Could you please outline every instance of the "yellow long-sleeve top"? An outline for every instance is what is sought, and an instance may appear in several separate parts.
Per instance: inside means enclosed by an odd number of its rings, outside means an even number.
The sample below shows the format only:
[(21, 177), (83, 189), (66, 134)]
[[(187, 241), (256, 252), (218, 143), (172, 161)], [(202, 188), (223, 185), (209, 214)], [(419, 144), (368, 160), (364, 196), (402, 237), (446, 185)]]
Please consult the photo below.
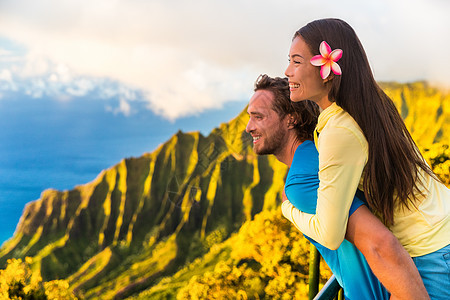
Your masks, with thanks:
[[(319, 154), (319, 183), (316, 214), (309, 214), (299, 211), (288, 201), (284, 201), (282, 205), (283, 215), (288, 219), (302, 232), (326, 247), (332, 249), (337, 249), (345, 237), (348, 219), (348, 212), (357, 188), (362, 189), (362, 180), (363, 170), (368, 158), (368, 144), (359, 126), (350, 115), (334, 103), (319, 114), (317, 130), (320, 134), (315, 141)], [(450, 244), (450, 190), (424, 172), (421, 172), (422, 184), (425, 196), (420, 198), (417, 209), (411, 206), (410, 210), (398, 207), (394, 210), (394, 224), (390, 229), (412, 257), (428, 254)]]

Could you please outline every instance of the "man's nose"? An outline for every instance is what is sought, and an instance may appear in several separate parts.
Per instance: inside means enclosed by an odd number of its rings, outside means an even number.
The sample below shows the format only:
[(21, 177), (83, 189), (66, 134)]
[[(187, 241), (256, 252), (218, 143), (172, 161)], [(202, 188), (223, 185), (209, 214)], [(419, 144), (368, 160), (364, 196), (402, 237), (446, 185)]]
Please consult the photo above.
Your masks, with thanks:
[(247, 124), (246, 128), (246, 132), (249, 133), (254, 130), (254, 126), (252, 120), (250, 119)]

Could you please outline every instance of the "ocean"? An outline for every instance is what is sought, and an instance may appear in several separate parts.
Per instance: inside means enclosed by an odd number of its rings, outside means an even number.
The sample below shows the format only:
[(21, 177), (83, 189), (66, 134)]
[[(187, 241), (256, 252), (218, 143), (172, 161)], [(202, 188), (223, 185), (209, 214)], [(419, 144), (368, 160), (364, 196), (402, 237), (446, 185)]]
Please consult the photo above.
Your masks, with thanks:
[(26, 203), (39, 199), (41, 192), (49, 188), (60, 190), (69, 190), (78, 185), (90, 182), (103, 170), (120, 162), (123, 158), (140, 156), (144, 153), (153, 151), (179, 130), (186, 132), (199, 131), (206, 136), (215, 127), (231, 119), (244, 109), (247, 101), (230, 102), (221, 109), (211, 110), (189, 117), (181, 118), (173, 122), (156, 115), (144, 107), (144, 103), (134, 105), (135, 112), (128, 116), (113, 113), (105, 108), (112, 104), (103, 99), (80, 98), (69, 101), (61, 101), (45, 98), (36, 99), (22, 95), (0, 99), (0, 244), (12, 237)]

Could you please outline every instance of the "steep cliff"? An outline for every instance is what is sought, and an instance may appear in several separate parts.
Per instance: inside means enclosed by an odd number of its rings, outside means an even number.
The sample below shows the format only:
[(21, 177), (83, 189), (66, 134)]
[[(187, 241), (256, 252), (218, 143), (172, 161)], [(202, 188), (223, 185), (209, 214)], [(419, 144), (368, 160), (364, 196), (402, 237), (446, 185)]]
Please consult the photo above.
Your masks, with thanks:
[(28, 204), (18, 225), (15, 236), (3, 246), (0, 253), (1, 263), (12, 257), (33, 257), (34, 267), (40, 269), (44, 279), (69, 278), (72, 287), (77, 291), (95, 290), (94, 294), (114, 295), (151, 284), (152, 280), (164, 274), (170, 274), (186, 261), (204, 253), (208, 249), (201, 241), (213, 231), (221, 232), (221, 240), (226, 238), (261, 210), (277, 206), (287, 168), (270, 157), (257, 157), (252, 153), (250, 136), (244, 132), (248, 116), (243, 112), (228, 124), (223, 124), (206, 137), (197, 132), (189, 133), (179, 132), (153, 152), (138, 158), (128, 158), (100, 174), (94, 181), (69, 191), (45, 190), (39, 200)]
[[(4, 244), (0, 251), (0, 265), (3, 266), (8, 258), (33, 257), (33, 268), (40, 270), (45, 280), (67, 278), (76, 294), (89, 298), (122, 298), (154, 285), (164, 277), (172, 276), (184, 266), (207, 253), (212, 246), (226, 240), (247, 221), (251, 220), (260, 212), (277, 208), (280, 202), (282, 189), (287, 168), (271, 156), (256, 157), (251, 148), (251, 137), (244, 131), (248, 119), (245, 109), (239, 116), (215, 129), (206, 137), (197, 132), (187, 133), (178, 132), (169, 140), (154, 151), (137, 158), (128, 158), (99, 174), (95, 180), (68, 191), (45, 190), (40, 199), (27, 205), (13, 238)], [(430, 158), (442, 157), (440, 164), (448, 164), (448, 155), (443, 152), (449, 146), (450, 108), (449, 95), (422, 82), (410, 84), (383, 83), (383, 88), (394, 99), (407, 125), (420, 147), (426, 151), (438, 144), (445, 149)]]

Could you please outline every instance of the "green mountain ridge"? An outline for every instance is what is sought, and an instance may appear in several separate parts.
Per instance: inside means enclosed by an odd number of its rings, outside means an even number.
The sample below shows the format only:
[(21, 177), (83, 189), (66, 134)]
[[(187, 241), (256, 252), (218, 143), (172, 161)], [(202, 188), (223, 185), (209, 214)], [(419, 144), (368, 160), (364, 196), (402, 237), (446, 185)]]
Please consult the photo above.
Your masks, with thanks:
[[(198, 132), (184, 133), (180, 131), (154, 151), (135, 158), (128, 158), (99, 174), (95, 180), (67, 191), (45, 190), (38, 201), (27, 203), (14, 236), (0, 248), (0, 267), (10, 258), (33, 257), (33, 270), (40, 270), (44, 280), (67, 279), (73, 292), (82, 299), (122, 299), (149, 288), (154, 291), (170, 283), (174, 290), (182, 289), (196, 272), (193, 265), (205, 264), (199, 269), (213, 269), (221, 259), (228, 259), (232, 253), (230, 242), (245, 222), (249, 222), (262, 212), (276, 210), (279, 206), (287, 168), (272, 156), (256, 156), (251, 149), (251, 137), (244, 131), (248, 118), (245, 110), (230, 122), (222, 124), (205, 137)], [(417, 143), (424, 152), (431, 153), (430, 159), (443, 168), (443, 177), (448, 176), (448, 155), (450, 116), (449, 95), (429, 86), (425, 81), (410, 84), (382, 83), (383, 89), (392, 97)]]

